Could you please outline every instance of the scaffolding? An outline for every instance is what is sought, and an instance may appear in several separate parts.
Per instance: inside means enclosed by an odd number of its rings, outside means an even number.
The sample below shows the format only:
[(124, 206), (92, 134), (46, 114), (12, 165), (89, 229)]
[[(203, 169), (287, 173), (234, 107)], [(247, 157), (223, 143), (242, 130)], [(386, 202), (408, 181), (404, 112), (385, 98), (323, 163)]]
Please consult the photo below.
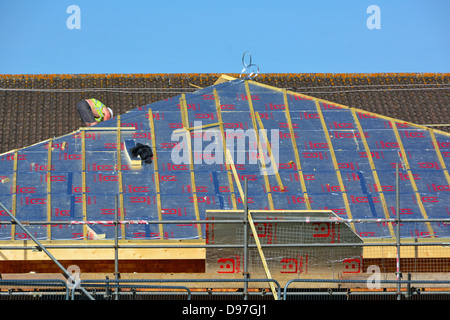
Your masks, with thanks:
[[(110, 270), (116, 282), (126, 273), (190, 273), (205, 278), (212, 277), (242, 280), (244, 296), (248, 295), (251, 274), (266, 281), (270, 295), (275, 299), (281, 298), (276, 284), (285, 285), (289, 280), (317, 277), (336, 280), (363, 276), (371, 266), (377, 266), (386, 277), (395, 276), (398, 297), (402, 289), (404, 272), (445, 277), (449, 263), (449, 194), (448, 151), (450, 137), (447, 133), (285, 90), (263, 85), (251, 80), (223, 77), (213, 86), (139, 108), (92, 127), (0, 155), (0, 226), (1, 274), (12, 273), (7, 264), (12, 261), (24, 268), (43, 268), (43, 261), (52, 261), (63, 273), (66, 279), (72, 279), (66, 264), (82, 266), (91, 272)], [(154, 154), (151, 166), (129, 157), (129, 145), (143, 143), (152, 147)], [(105, 265), (95, 270), (94, 265), (97, 261)], [(174, 162), (176, 156), (186, 162)]]

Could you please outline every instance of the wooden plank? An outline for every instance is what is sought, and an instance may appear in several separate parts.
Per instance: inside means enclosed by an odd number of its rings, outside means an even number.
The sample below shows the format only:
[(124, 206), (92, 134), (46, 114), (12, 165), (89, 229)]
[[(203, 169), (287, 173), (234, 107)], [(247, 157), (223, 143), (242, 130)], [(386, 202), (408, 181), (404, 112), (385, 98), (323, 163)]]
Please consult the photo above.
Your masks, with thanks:
[[(347, 196), (340, 171), (339, 166), (337, 162), (334, 150), (325, 121), (320, 105), (319, 100), (315, 99), (316, 108), (321, 122), (323, 131), (328, 144), (333, 164), (337, 177), (345, 206), (347, 215), (348, 215), (349, 219), (352, 219), (352, 216)], [(354, 232), (355, 230), (354, 223), (349, 224)]]
[(291, 142), (293, 147), (295, 161), (303, 194), (306, 204), (307, 209), (311, 209), (311, 205), (304, 177), (297, 145), (293, 129), (288, 100), (287, 97), (287, 90), (283, 90), (283, 96), (285, 107), (285, 114), (287, 121), (291, 138)]
[[(397, 119), (379, 114), (373, 113), (362, 109), (354, 108), (356, 112), (369, 115), (373, 115), (379, 118), (385, 119), (389, 122), (393, 120), (399, 123), (406, 124), (410, 126), (426, 130), (429, 129), (425, 126)], [(301, 94), (287, 89), (287, 93), (302, 97), (312, 101), (316, 100), (322, 103), (330, 104), (335, 105), (344, 109), (350, 109), (350, 107), (338, 103), (323, 99), (313, 97), (305, 94)], [(247, 80), (253, 84), (267, 89), (281, 92), (285, 89), (275, 87), (265, 84), (251, 80)], [(434, 131), (447, 136), (450, 136), (449, 132), (442, 131), (437, 129), (433, 129)]]
[[(16, 149), (13, 151), (19, 151), (35, 146), (40, 145), (48, 141), (49, 140), (45, 140), (38, 142), (31, 145), (28, 145), (28, 146)], [(6, 151), (8, 152), (5, 152), (1, 154), (0, 155), (1, 156), (11, 153), (11, 151)], [(77, 131), (74, 132), (70, 134), (65, 135), (62, 137), (67, 136), (74, 135), (72, 134), (79, 132)]]
[(438, 144), (433, 129), (428, 129), (429, 133), (431, 137), (433, 146), (434, 148), (440, 164), (445, 176), (446, 176), (447, 183), (450, 185), (450, 177), (449, 173), (442, 156), (439, 145)]
[[(154, 125), (154, 120), (153, 116), (152, 109), (149, 109), (148, 112), (149, 120), (149, 124), (151, 131), (151, 140), (153, 152), (154, 173), (157, 202), (158, 220), (161, 221), (163, 220), (162, 215), (161, 194), (160, 191), (160, 181), (158, 167), (158, 158), (156, 146), (156, 137)], [(159, 223), (159, 229), (160, 239), (164, 239), (164, 225)]]
[[(263, 152), (259, 135), (257, 122), (256, 118), (257, 118), (253, 107), (253, 103), (252, 101), (251, 94), (248, 83), (248, 80), (245, 81), (245, 86), (247, 98), (251, 116), (253, 128), (254, 132), (255, 132), (257, 145), (259, 151), (260, 157), (265, 157), (264, 153)], [(274, 209), (272, 194), (267, 174), (263, 174), (265, 184), (266, 192), (270, 209)], [(260, 160), (261, 165), (263, 169), (263, 172), (267, 172), (266, 169), (265, 160), (262, 161)]]
[(280, 187), (281, 191), (285, 191), (285, 188), (280, 177), (278, 170), (278, 164), (275, 160), (272, 151), (271, 146), (269, 141), (264, 127), (259, 113), (255, 111), (256, 118), (259, 126), (262, 130), (262, 134), (267, 146), (267, 151), (271, 160), (271, 165), (275, 167), (274, 168), (275, 172), (274, 173), (279, 187)]
[[(182, 242), (178, 241), (170, 243), (168, 239), (164, 244), (168, 248), (119, 248), (119, 253), (120, 259), (134, 259), (138, 264), (140, 259), (205, 259), (205, 248), (176, 248), (175, 245), (189, 245), (204, 244), (194, 241)], [(114, 248), (89, 248), (88, 246), (92, 244), (114, 245), (114, 240), (90, 240), (82, 243), (86, 244), (86, 248), (76, 248), (56, 249), (48, 248), (49, 252), (58, 260), (63, 260), (67, 259), (74, 260), (99, 260), (103, 259), (114, 260)], [(2, 255), (0, 255), (0, 261), (9, 261), (50, 260), (46, 254), (41, 251), (24, 250), (14, 249), (2, 250)], [(137, 242), (132, 244), (153, 245), (161, 245), (160, 241), (157, 240), (149, 242)], [(11, 244), (11, 246), (24, 246), (23, 241), (16, 244)], [(52, 243), (41, 242), (45, 246), (51, 246)], [(27, 243), (30, 248), (35, 247), (34, 243)], [(79, 246), (82, 242), (70, 242)]]
[(192, 130), (206, 129), (208, 128), (220, 126), (222, 124), (219, 122), (215, 123), (207, 124), (200, 126), (192, 127), (177, 129), (172, 132), (175, 133), (181, 133), (185, 131), (183, 130), (194, 131)]
[[(81, 130), (82, 160), (82, 190), (83, 212), (83, 220), (87, 222), (87, 204), (86, 185), (86, 149), (85, 144), (86, 146), (85, 137), (85, 131)], [(83, 239), (87, 241), (87, 237), (88, 231), (86, 225), (83, 225)]]
[[(334, 214), (332, 210), (319, 210), (321, 209), (315, 210), (298, 210), (294, 209), (284, 210), (277, 209), (271, 210), (253, 210), (249, 209), (249, 212), (254, 213), (331, 213), (333, 216)], [(229, 209), (209, 209), (205, 211), (207, 212), (222, 213), (242, 213), (245, 211), (242, 209), (231, 210)], [(335, 221), (339, 221), (341, 219), (337, 218), (336, 219)], [(334, 221), (334, 220), (329, 219), (331, 220), (329, 221)]]
[(130, 150), (136, 146), (135, 140), (127, 139), (124, 142), (125, 155), (133, 170), (138, 170), (142, 168), (142, 159), (137, 156), (132, 155)]
[(186, 101), (185, 94), (182, 94), (180, 98), (180, 104), (181, 118), (183, 126), (183, 128), (188, 131), (190, 126), (188, 118)]
[[(188, 273), (190, 278), (207, 277), (207, 273), (205, 273), (205, 263), (203, 259), (154, 259), (140, 258), (139, 260), (135, 259), (119, 259), (121, 279), (137, 279), (141, 278), (146, 279), (167, 279), (167, 278)], [(0, 261), (0, 273), (5, 274), (9, 273), (8, 279), (17, 278), (23, 280), (28, 278), (33, 279), (37, 277), (45, 279), (58, 279), (65, 280), (61, 274), (60, 269), (52, 260), (28, 260), (26, 261)], [(85, 276), (89, 272), (89, 279), (105, 279), (105, 277), (113, 277), (115, 270), (115, 263), (114, 259), (83, 260), (79, 259), (75, 260), (69, 258), (64, 260), (60, 259), (59, 261), (63, 266), (77, 265)], [(38, 274), (28, 274), (34, 272)]]
[(89, 127), (80, 127), (80, 130), (87, 131), (119, 131), (117, 130), (124, 131), (134, 131), (137, 129), (134, 127), (107, 127), (95, 126), (96, 125)]
[[(187, 146), (189, 151), (190, 163), (189, 162), (190, 167), (191, 189), (193, 200), (195, 215), (197, 220), (200, 220), (199, 208), (198, 207), (198, 202), (196, 186), (195, 177), (194, 162), (192, 149), (191, 136), (190, 132), (187, 128), (189, 127), (189, 120), (186, 103), (185, 95), (183, 94), (180, 100), (181, 117), (183, 118), (183, 125), (185, 129), (186, 138)], [(197, 223), (197, 230), (199, 239), (203, 239), (202, 234), (201, 225)]]
[[(17, 179), (18, 159), (18, 152), (17, 148), (14, 152), (13, 174), (12, 195), (12, 208), (11, 212), (13, 216), (16, 216), (17, 208)], [(11, 224), (11, 240), (15, 240), (16, 226), (14, 223), (12, 226)]]
[[(264, 253), (261, 246), (256, 228), (253, 222), (253, 219), (251, 214), (249, 211), (248, 216), (248, 222), (252, 231), (253, 235), (253, 238), (257, 247), (264, 269), (267, 279), (272, 279), (272, 277), (265, 258)], [(274, 299), (274, 300), (278, 300), (278, 296), (273, 282), (269, 282), (270, 286)]]
[[(222, 140), (223, 150), (227, 150), (226, 141), (225, 131), (224, 130), (221, 110), (221, 106), (220, 99), (218, 93), (216, 89), (213, 90), (214, 94), (216, 109), (216, 113), (219, 123), (221, 134)], [(234, 186), (231, 169), (230, 168), (228, 164), (228, 160), (226, 156), (226, 154), (224, 154), (226, 170), (227, 171), (227, 175), (230, 191), (231, 199), (233, 207), (233, 209), (237, 209), (236, 198), (234, 192)]]
[(255, 131), (255, 133), (257, 141), (257, 146), (259, 146), (259, 132), (258, 134), (256, 119), (254, 110), (253, 103), (251, 96), (251, 94), (248, 83), (248, 80), (245, 80), (245, 87), (247, 98), (248, 103), (251, 117), (252, 122), (252, 126)]
[[(401, 259), (410, 258), (415, 258), (419, 260), (426, 258), (450, 258), (450, 247), (420, 245), (422, 246), (417, 247), (409, 246), (400, 246), (400, 253)], [(363, 255), (364, 259), (377, 258), (388, 258), (397, 259), (397, 250), (396, 246), (363, 246)], [(411, 239), (406, 239), (402, 238), (402, 244), (409, 242), (412, 242)], [(401, 261), (403, 266), (402, 259)]]
[(222, 74), (214, 84), (215, 85), (226, 82), (231, 81), (236, 79), (236, 78), (223, 74)]
[[(385, 198), (378, 175), (373, 159), (372, 155), (361, 125), (356, 114), (355, 109), (352, 108), (351, 110), (353, 118), (357, 127), (366, 152), (367, 156), (372, 172), (375, 182), (380, 198), (383, 209), (384, 214), (386, 219), (390, 219), (390, 215), (387, 206)], [(391, 222), (389, 222), (388, 225), (389, 230), (392, 237), (395, 238), (395, 233)]]
[[(248, 221), (251, 229), (254, 236), (254, 240), (257, 247), (264, 270), (267, 279), (271, 279), (272, 277), (269, 269), (267, 265), (266, 261), (257, 233), (250, 211), (248, 213)], [(245, 195), (243, 190), (232, 158), (228, 149), (226, 149), (225, 152), (232, 169), (234, 177), (240, 193), (242, 199), (244, 199)], [(277, 299), (277, 294), (273, 283), (270, 283), (270, 285), (274, 298)]]
[[(407, 172), (410, 183), (415, 195), (417, 204), (418, 204), (419, 208), (424, 219), (428, 219), (428, 217), (419, 192), (417, 186), (415, 182), (414, 177), (410, 168), (406, 153), (400, 136), (398, 130), (395, 120), (391, 120), (391, 125), (395, 135), (400, 151), (400, 159), (403, 163), (404, 167)], [(430, 234), (430, 237), (435, 238), (434, 232), (430, 223), (431, 222), (425, 222), (428, 230)], [(396, 214), (400, 214), (398, 211)]]
[[(51, 177), (52, 155), (53, 143), (52, 139), (50, 139), (48, 145), (48, 149), (47, 170), (46, 174), (47, 192), (47, 220), (50, 221), (52, 220), (51, 216), (52, 200), (51, 181)], [(47, 239), (51, 241), (51, 225), (47, 225)]]
[(225, 150), (225, 155), (228, 163), (232, 171), (240, 196), (242, 200), (242, 202), (245, 197), (244, 192), (241, 185), (234, 163), (234, 162), (228, 149), (227, 147)]
[[(126, 220), (124, 207), (123, 190), (122, 165), (121, 146), (122, 146), (121, 135), (121, 130), (117, 130), (117, 150), (116, 148), (117, 156), (117, 167), (119, 188), (118, 203), (118, 208), (119, 212), (118, 219), (121, 220)], [(122, 239), (125, 239), (125, 225), (121, 223), (121, 235)], [(119, 114), (117, 117), (117, 127), (121, 129), (121, 117)]]

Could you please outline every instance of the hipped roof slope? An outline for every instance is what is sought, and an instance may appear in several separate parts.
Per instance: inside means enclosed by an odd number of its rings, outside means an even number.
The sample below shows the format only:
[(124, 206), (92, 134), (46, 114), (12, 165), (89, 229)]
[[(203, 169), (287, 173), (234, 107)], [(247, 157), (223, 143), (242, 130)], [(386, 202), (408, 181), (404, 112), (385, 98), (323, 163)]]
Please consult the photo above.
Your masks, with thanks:
[[(138, 107), (189, 92), (214, 84), (221, 74), (103, 74), (63, 75), (0, 75), (0, 109), (3, 119), (0, 134), (0, 153), (23, 147), (77, 130), (82, 124), (75, 108), (77, 102), (86, 98), (96, 98), (112, 108), (117, 115)], [(449, 132), (450, 74), (440, 73), (385, 73), (381, 74), (261, 74), (254, 79), (258, 82), (286, 89), (398, 119), (418, 124), (431, 125), (436, 129)], [(239, 77), (238, 73), (229, 75)]]

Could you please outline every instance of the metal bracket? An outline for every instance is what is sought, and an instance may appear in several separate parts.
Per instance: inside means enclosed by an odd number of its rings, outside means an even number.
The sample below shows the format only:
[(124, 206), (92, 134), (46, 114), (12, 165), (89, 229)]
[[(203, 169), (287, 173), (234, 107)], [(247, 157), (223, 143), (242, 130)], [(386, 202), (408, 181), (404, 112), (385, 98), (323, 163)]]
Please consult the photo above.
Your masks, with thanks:
[[(244, 79), (252, 79), (256, 77), (259, 73), (259, 66), (255, 64), (252, 63), (251, 52), (246, 50), (243, 54), (242, 59), (242, 63), (244, 67), (241, 72), (239, 77), (241, 78), (245, 75)], [(249, 59), (249, 63), (245, 63), (245, 58), (248, 53)]]

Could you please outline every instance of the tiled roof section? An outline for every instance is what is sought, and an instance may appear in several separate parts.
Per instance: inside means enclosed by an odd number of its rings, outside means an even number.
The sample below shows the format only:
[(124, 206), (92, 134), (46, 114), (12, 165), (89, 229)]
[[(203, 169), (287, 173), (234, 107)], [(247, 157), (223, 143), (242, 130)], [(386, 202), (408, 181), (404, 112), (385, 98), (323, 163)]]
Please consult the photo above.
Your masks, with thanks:
[[(213, 84), (221, 74), (113, 74), (97, 75), (0, 75), (0, 111), (3, 119), (0, 134), (0, 153), (28, 146), (51, 137), (57, 137), (77, 130), (82, 124), (75, 108), (77, 102), (86, 98), (96, 98), (112, 108), (116, 114), (122, 114), (129, 110), (184, 93), (195, 91), (199, 87), (206, 87)], [(423, 74), (261, 74), (255, 80), (259, 82), (305, 94), (330, 101), (418, 124), (449, 124), (450, 84), (450, 74)], [(450, 133), (450, 127), (446, 126), (433, 127)], [(240, 74), (229, 74), (238, 78)]]

